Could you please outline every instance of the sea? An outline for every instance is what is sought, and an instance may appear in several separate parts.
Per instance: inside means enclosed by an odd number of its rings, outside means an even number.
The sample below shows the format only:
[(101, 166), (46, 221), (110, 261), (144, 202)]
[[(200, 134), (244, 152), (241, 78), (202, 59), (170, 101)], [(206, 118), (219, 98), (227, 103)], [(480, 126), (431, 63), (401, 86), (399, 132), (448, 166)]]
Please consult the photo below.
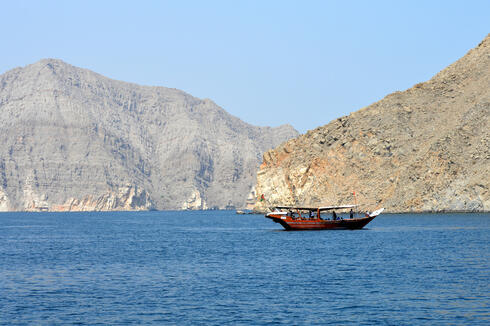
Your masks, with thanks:
[(233, 211), (153, 211), (145, 212), (33, 213), (0, 213), (0, 325), (490, 325), (490, 214), (381, 214), (363, 230), (284, 231), (281, 226), (261, 215), (238, 215)]

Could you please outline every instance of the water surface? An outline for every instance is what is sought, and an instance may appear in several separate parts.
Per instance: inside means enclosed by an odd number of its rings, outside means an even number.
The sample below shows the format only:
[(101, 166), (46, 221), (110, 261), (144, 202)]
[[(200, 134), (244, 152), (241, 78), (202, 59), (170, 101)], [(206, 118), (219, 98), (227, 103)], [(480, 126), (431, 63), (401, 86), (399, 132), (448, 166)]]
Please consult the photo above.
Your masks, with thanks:
[(0, 213), (0, 323), (5, 324), (127, 324), (229, 325), (267, 325), (284, 324), (307, 325), (490, 325), (490, 214), (380, 215), (363, 230), (285, 232), (281, 226), (259, 215), (237, 215), (230, 211), (199, 212), (37, 213)]

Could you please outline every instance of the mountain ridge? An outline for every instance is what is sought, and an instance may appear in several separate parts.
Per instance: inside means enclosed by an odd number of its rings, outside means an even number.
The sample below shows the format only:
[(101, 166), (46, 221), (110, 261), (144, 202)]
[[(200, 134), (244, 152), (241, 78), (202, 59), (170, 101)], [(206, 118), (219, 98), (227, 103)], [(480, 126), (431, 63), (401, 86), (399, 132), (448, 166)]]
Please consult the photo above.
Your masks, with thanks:
[(289, 204), (337, 204), (357, 201), (371, 208), (382, 206), (391, 212), (454, 211), (490, 211), (489, 191), (490, 169), (489, 137), (490, 95), (490, 33), (481, 43), (461, 58), (438, 73), (428, 81), (417, 84), (403, 92), (397, 91), (370, 105), (299, 136), (264, 154), (263, 162), (258, 173), (256, 189), (258, 194), (264, 194), (266, 200), (257, 202), (255, 206), (259, 211), (271, 206)]
[(0, 128), (4, 131), (0, 137), (0, 210), (50, 210), (189, 209), (222, 208), (229, 206), (242, 207), (255, 179), (256, 168), (264, 151), (298, 134), (291, 126), (285, 125), (274, 128), (253, 126), (228, 113), (209, 99), (199, 99), (181, 90), (157, 86), (145, 86), (112, 79), (86, 69), (76, 67), (57, 59), (43, 59), (30, 65), (10, 70), (0, 76)]

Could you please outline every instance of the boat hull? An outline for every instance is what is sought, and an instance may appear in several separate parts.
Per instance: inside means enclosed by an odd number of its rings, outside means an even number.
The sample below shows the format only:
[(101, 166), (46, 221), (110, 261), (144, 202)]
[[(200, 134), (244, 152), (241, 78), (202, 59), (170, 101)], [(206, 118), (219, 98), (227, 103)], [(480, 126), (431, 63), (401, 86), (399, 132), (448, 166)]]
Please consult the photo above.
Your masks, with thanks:
[(275, 222), (280, 224), (287, 230), (333, 230), (348, 229), (352, 230), (357, 229), (361, 229), (374, 219), (377, 216), (372, 216), (360, 218), (347, 219), (331, 220), (301, 218), (294, 219), (288, 216), (280, 215), (276, 215), (269, 213), (266, 217), (271, 219)]

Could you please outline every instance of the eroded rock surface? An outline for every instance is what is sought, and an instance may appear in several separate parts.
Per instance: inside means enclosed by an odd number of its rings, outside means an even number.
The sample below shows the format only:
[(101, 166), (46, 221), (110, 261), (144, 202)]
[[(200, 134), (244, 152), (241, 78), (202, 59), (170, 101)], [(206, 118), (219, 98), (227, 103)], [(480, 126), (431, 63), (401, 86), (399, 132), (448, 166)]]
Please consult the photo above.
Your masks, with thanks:
[(85, 69), (78, 68), (54, 59), (46, 59), (22, 68), (17, 68), (0, 75), (0, 210), (98, 210), (181, 209), (197, 191), (201, 204), (189, 202), (190, 208), (223, 208), (227, 206), (244, 207), (248, 193), (253, 185), (263, 152), (298, 134), (290, 125), (274, 128), (252, 126), (229, 114), (210, 100), (196, 98), (177, 89), (142, 86), (110, 79)]
[(403, 92), (396, 92), (369, 106), (302, 135), (264, 154), (263, 161), (257, 176), (257, 194), (264, 194), (266, 201), (257, 201), (255, 208), (262, 211), (271, 206), (283, 204), (334, 204), (358, 202), (372, 208), (382, 206), (393, 212), (450, 211), (490, 211), (489, 185), (490, 181), (490, 36), (487, 36), (477, 47), (471, 50), (462, 58), (436, 75), (431, 80), (418, 84)]

